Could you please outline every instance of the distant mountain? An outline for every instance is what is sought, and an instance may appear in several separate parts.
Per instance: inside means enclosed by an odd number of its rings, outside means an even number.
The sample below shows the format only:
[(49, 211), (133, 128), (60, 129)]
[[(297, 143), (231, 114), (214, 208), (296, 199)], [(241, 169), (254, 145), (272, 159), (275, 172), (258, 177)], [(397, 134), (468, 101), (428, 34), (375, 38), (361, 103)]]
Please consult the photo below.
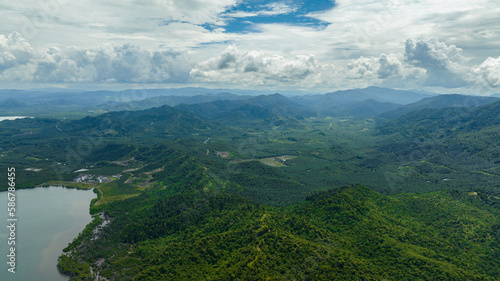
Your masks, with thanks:
[(432, 108), (428, 108), (412, 111), (401, 116), (382, 123), (379, 126), (380, 133), (389, 136), (394, 140), (404, 140), (408, 143), (417, 143), (421, 146), (427, 143), (433, 147), (442, 146), (446, 146), (451, 151), (450, 147), (459, 147), (463, 150), (480, 156), (487, 161), (493, 162), (496, 164), (500, 163), (500, 144), (497, 139), (500, 139), (500, 101), (496, 101), (479, 107), (451, 107), (438, 109)]
[(243, 101), (248, 104), (259, 106), (272, 111), (277, 114), (290, 115), (296, 117), (305, 114), (307, 115), (310, 114), (309, 109), (303, 106), (298, 104), (291, 99), (277, 93), (272, 95), (262, 95)]
[(334, 110), (329, 111), (329, 115), (338, 116), (355, 116), (365, 118), (373, 117), (382, 113), (393, 110), (399, 107), (399, 105), (393, 103), (385, 102), (379, 102), (372, 99), (367, 100), (359, 101)]
[(27, 104), (16, 99), (11, 98), (0, 102), (0, 109), (15, 109), (22, 108), (28, 106)]
[(248, 117), (250, 119), (262, 119), (270, 117), (273, 114), (268, 110), (258, 106), (246, 104), (247, 103), (236, 101), (230, 101), (225, 100), (221, 101), (217, 101), (205, 103), (193, 104), (181, 104), (175, 107), (177, 109), (195, 114), (204, 118), (211, 119), (221, 119), (225, 118), (229, 115), (233, 115), (234, 113), (238, 113), (242, 116)]
[(357, 90), (368, 95), (375, 97), (374, 100), (384, 101), (394, 103), (403, 104), (407, 104), (415, 102), (420, 100), (424, 98), (433, 96), (438, 94), (428, 93), (427, 91), (426, 93), (410, 91), (406, 90), (398, 90), (385, 88), (375, 87), (368, 87), (368, 88)]
[(427, 108), (411, 111), (403, 115), (386, 122), (381, 123), (384, 133), (400, 132), (415, 136), (422, 136), (430, 134), (437, 131), (447, 132), (447, 137), (473, 130), (484, 130), (491, 126), (500, 126), (500, 100), (489, 104), (477, 107), (458, 107), (436, 108)]
[(404, 105), (392, 111), (387, 112), (380, 115), (379, 117), (388, 119), (398, 117), (403, 115), (412, 111), (419, 110), (427, 108), (432, 108), (439, 109), (437, 108), (458, 107), (462, 107), (466, 108), (471, 107), (476, 107), (484, 105), (500, 100), (499, 98), (489, 97), (473, 96), (454, 94), (448, 95), (442, 95), (426, 98), (411, 104)]
[(480, 107), (476, 110), (470, 112), (468, 115), (470, 115), (463, 127), (468, 130), (482, 130), (488, 128), (493, 128), (497, 129), (495, 131), (500, 138), (500, 131), (498, 131), (498, 127), (500, 126), (500, 100)]
[(129, 110), (142, 110), (150, 108), (157, 107), (165, 105), (174, 106), (181, 104), (193, 104), (210, 102), (222, 100), (243, 100), (251, 98), (252, 96), (235, 95), (228, 93), (220, 93), (218, 94), (211, 94), (191, 96), (159, 96), (146, 99), (138, 101), (122, 102), (108, 102), (95, 106), (90, 109), (95, 110), (116, 111)]
[(293, 97), (292, 100), (297, 103), (303, 105), (322, 111), (326, 110), (330, 110), (343, 107), (355, 103), (368, 100), (372, 100), (378, 102), (400, 104), (407, 104), (418, 101), (424, 98), (430, 97), (429, 95), (407, 91), (388, 89), (386, 88), (370, 87), (369, 88), (338, 91), (321, 95), (316, 95)]
[(161, 107), (137, 111), (126, 111), (112, 112), (93, 117), (88, 117), (78, 120), (66, 123), (60, 126), (63, 131), (75, 135), (86, 135), (109, 136), (131, 136), (135, 135), (142, 138), (155, 137), (172, 137), (184, 135), (211, 133), (212, 124), (195, 115), (186, 112), (182, 112), (169, 106), (163, 106)]
[(295, 103), (288, 98), (279, 94), (272, 95), (263, 95), (244, 100), (236, 100), (230, 101), (226, 100), (207, 103), (193, 104), (189, 105), (185, 104), (178, 105), (175, 108), (206, 118), (223, 122), (229, 125), (235, 125), (249, 127), (259, 125), (266, 126), (269, 124), (281, 124), (286, 123), (290, 125), (298, 123), (297, 119), (301, 119), (312, 113), (302, 106)]
[[(292, 110), (294, 116), (298, 112), (303, 112), (308, 106), (315, 111), (324, 111), (328, 114), (334, 114), (330, 110), (352, 105), (356, 107), (355, 103), (370, 100), (382, 103), (389, 103), (404, 104), (418, 100), (429, 95), (419, 93), (373, 87), (362, 89), (349, 90), (319, 95), (304, 95), (306, 92), (294, 91), (282, 91), (281, 93), (291, 96), (288, 100), (280, 94), (281, 101), (269, 91), (253, 90), (192, 88), (164, 89), (131, 89), (119, 91), (102, 90), (98, 91), (86, 91), (58, 89), (20, 90), (0, 90), (0, 100), (15, 99), (28, 105), (34, 106), (19, 113), (29, 114), (35, 116), (46, 113), (45, 107), (50, 105), (50, 112), (73, 112), (77, 111), (86, 112), (137, 110), (142, 110), (164, 105), (175, 106), (181, 104), (191, 104), (212, 102), (222, 100), (248, 100), (247, 104), (260, 106), (268, 109), (279, 110)], [(262, 96), (267, 96), (267, 99), (276, 99), (267, 101), (263, 100)], [(253, 102), (251, 98), (261, 96)], [(280, 102), (288, 103), (284, 108)], [(310, 111), (304, 115), (314, 115)], [(347, 112), (357, 110), (347, 109)], [(381, 113), (378, 111), (371, 114)]]
[[(306, 112), (306, 109), (302, 106), (295, 103), (285, 96), (278, 94), (272, 95), (262, 95), (242, 100), (221, 100), (212, 102), (191, 104), (181, 104), (175, 107), (183, 110), (188, 111), (206, 118), (219, 119), (231, 114), (235, 111), (243, 109), (260, 108), (268, 114), (272, 114), (291, 115), (295, 116)], [(256, 115), (254, 117), (258, 118), (265, 117)]]
[(27, 103), (34, 98), (35, 98), (41, 93), (34, 91), (32, 92), (20, 90), (2, 89), (4, 90), (0, 90), (0, 100), (16, 99), (16, 100)]
[(68, 88), (62, 88), (54, 87), (50, 88), (30, 88), (25, 91), (34, 92), (55, 93), (60, 92), (68, 93), (73, 92), (75, 93), (80, 92), (88, 92), (89, 90), (74, 89)]
[[(246, 96), (269, 95), (276, 92), (265, 90), (252, 90), (230, 89), (214, 89), (190, 87), (184, 88), (150, 89), (131, 89), (115, 91), (107, 90), (94, 90), (90, 91), (69, 89), (51, 88), (27, 90), (22, 90), (0, 89), (0, 100), (4, 99), (15, 98), (28, 103), (37, 103), (45, 101), (50, 101), (60, 99), (67, 99), (71, 100), (76, 104), (84, 104), (87, 106), (101, 104), (110, 101), (123, 103), (133, 101), (138, 101), (160, 96), (173, 96), (186, 97), (201, 96), (222, 95), (230, 93), (239, 96)], [(309, 92), (293, 91), (282, 91), (282, 93), (288, 95), (309, 94)], [(208, 102), (208, 99), (201, 102)]]

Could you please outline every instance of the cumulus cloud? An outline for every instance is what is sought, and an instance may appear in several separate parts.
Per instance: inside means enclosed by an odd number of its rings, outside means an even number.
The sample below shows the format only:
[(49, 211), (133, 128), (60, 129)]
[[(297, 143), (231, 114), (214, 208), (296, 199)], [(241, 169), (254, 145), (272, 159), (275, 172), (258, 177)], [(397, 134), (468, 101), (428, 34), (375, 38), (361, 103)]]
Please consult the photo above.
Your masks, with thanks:
[(376, 59), (370, 58), (360, 57), (359, 59), (353, 60), (347, 64), (347, 69), (346, 77), (352, 79), (366, 79), (375, 78)]
[(7, 36), (0, 34), (0, 72), (13, 67), (24, 64), (28, 63), (31, 58), (32, 58), (34, 51), (30, 44), (18, 33), (13, 33)]
[(496, 58), (488, 57), (484, 62), (479, 65), (474, 67), (472, 72), (471, 79), (480, 84), (491, 87), (495, 88), (500, 87), (500, 57)]
[(231, 45), (217, 55), (205, 56), (195, 62), (187, 52), (169, 49), (161, 50), (152, 50), (129, 44), (114, 45), (108, 44), (89, 48), (63, 47), (34, 47), (19, 33), (14, 32), (9, 35), (0, 35), (0, 82), (18, 82), (75, 83), (81, 82), (152, 83), (164, 84), (171, 83), (208, 83), (220, 86), (251, 87), (266, 86), (277, 88), (295, 88), (308, 89), (348, 88), (375, 85), (380, 86), (404, 88), (437, 87), (450, 88), (483, 86), (490, 89), (500, 87), (500, 57), (496, 58), (490, 57), (474, 66), (467, 57), (462, 54), (462, 49), (435, 39), (408, 39), (400, 43), (400, 52), (379, 54), (378, 56), (363, 56), (333, 64), (304, 51), (287, 52), (281, 51), (268, 52), (261, 50), (238, 49), (235, 45)]
[(390, 81), (392, 82), (398, 80), (402, 81), (419, 79), (423, 76), (425, 76), (425, 70), (411, 65), (405, 62), (403, 54), (392, 54), (382, 54), (378, 57), (363, 57), (351, 60), (347, 65), (345, 77), (351, 79), (362, 79), (386, 81)]
[(261, 85), (272, 84), (278, 82), (299, 82), (316, 71), (317, 66), (313, 55), (299, 55), (289, 58), (279, 55), (268, 55), (260, 51), (240, 51), (236, 46), (230, 46), (218, 56), (200, 63), (191, 71), (191, 77), (209, 82), (215, 81), (255, 83)]
[[(406, 87), (415, 88), (429, 86), (434, 86), (448, 88), (453, 88), (467, 86), (471, 86), (471, 79), (467, 77), (472, 67), (468, 65), (469, 59), (461, 54), (463, 50), (453, 45), (448, 45), (434, 38), (423, 40), (409, 39), (406, 40), (400, 52), (387, 54), (383, 53), (377, 56), (363, 56), (348, 61), (338, 75), (339, 77), (360, 85), (375, 85), (391, 87)], [(491, 82), (495, 77), (495, 62), (489, 60), (481, 67), (477, 67), (477, 72), (481, 72), (481, 75), (490, 78), (482, 80)]]
[(83, 49), (69, 48), (64, 50), (54, 47), (46, 49), (35, 50), (19, 33), (13, 33), (8, 36), (0, 35), (0, 80), (9, 81), (52, 82), (104, 82), (108, 81), (130, 83), (154, 83), (183, 82), (187, 81), (192, 65), (186, 53), (171, 50), (163, 51), (149, 51), (132, 45), (112, 46), (107, 44), (95, 49)]
[(439, 42), (435, 37), (427, 40), (421, 40), (407, 39), (405, 45), (405, 55), (407, 62), (411, 65), (425, 69), (427, 77), (425, 84), (427, 86), (438, 86), (452, 88), (465, 86), (467, 82), (464, 78), (469, 68), (464, 64), (469, 60), (462, 55), (462, 49), (459, 48), (453, 45), (448, 45), (443, 42)]
[[(377, 56), (363, 56), (348, 61), (342, 65), (335, 65), (318, 60), (312, 55), (285, 56), (276, 54), (270, 55), (261, 51), (241, 51), (233, 45), (229, 47), (219, 55), (198, 64), (190, 73), (193, 79), (206, 82), (233, 83), (246, 86), (257, 85), (295, 85), (314, 87), (355, 87), (373, 85), (404, 88), (436, 87), (451, 88), (471, 86), (478, 83), (495, 87), (499, 85), (498, 71), (500, 59), (489, 59), (479, 66), (473, 67), (469, 65), (469, 58), (463, 56), (461, 49), (453, 45), (449, 45), (434, 38), (424, 40), (408, 39), (400, 44), (401, 52), (385, 54), (383, 53)], [(469, 77), (472, 69), (476, 74), (473, 78)]]
[(403, 66), (399, 59), (396, 56), (392, 55), (386, 56), (388, 55), (383, 54), (379, 57), (378, 61), (380, 65), (379, 69), (377, 70), (377, 74), (379, 78), (384, 79), (392, 77), (396, 77), (400, 76), (401, 72), (402, 72)]

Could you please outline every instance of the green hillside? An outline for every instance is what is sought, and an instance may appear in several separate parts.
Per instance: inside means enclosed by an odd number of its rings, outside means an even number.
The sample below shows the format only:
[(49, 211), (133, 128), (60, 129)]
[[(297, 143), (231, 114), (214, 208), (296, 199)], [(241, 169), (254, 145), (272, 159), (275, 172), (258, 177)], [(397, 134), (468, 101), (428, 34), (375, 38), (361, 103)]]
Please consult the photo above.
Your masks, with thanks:
[[(62, 256), (59, 265), (63, 272), (74, 274), (77, 266), (81, 270), (75, 280), (89, 275), (88, 261), (101, 276), (114, 280), (367, 280), (498, 280), (500, 241), (498, 211), (483, 204), (479, 198), (460, 193), (444, 192), (395, 196), (384, 196), (357, 184), (316, 194), (308, 198), (304, 203), (283, 209), (261, 206), (244, 199), (202, 186), (206, 189), (170, 195), (169, 188), (152, 191), (131, 199), (110, 204), (99, 211), (105, 211), (111, 223), (102, 229), (98, 239), (91, 239), (91, 233), (69, 246), (71, 256)], [(198, 184), (204, 181), (202, 176)]]

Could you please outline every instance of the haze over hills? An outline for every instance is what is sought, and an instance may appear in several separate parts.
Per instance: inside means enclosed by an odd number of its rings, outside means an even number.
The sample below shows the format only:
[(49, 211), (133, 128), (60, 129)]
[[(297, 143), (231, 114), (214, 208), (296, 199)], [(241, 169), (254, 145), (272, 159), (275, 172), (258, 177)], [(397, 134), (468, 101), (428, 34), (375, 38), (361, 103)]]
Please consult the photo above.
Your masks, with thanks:
[(13, 98), (9, 98), (0, 102), (0, 109), (17, 109), (28, 106), (27, 105), (27, 104), (18, 100)]
[(379, 117), (391, 119), (396, 117), (401, 116), (412, 111), (428, 108), (436, 108), (434, 109), (453, 107), (458, 108), (462, 108), (477, 107), (491, 103), (500, 100), (499, 98), (492, 97), (472, 96), (453, 94), (448, 95), (440, 95), (432, 97), (425, 98), (416, 102), (409, 104), (403, 105), (396, 109), (380, 115)]
[(176, 106), (182, 104), (194, 104), (224, 100), (243, 100), (251, 98), (253, 96), (243, 95), (237, 95), (229, 93), (219, 93), (217, 94), (210, 94), (190, 96), (181, 96), (177, 95), (171, 96), (160, 96), (154, 97), (132, 102), (108, 102), (91, 107), (92, 110), (119, 111), (124, 110), (138, 110), (161, 106), (163, 105)]
[[(80, 114), (76, 115), (70, 112), (79, 111), (85, 111), (94, 115), (108, 111), (139, 110), (166, 105), (175, 106), (181, 104), (196, 104), (207, 102), (230, 100), (248, 100), (248, 104), (252, 104), (252, 97), (259, 95), (272, 96), (272, 92), (261, 91), (190, 88), (183, 88), (179, 89), (154, 89), (111, 91), (69, 92), (52, 92), (5, 90), (0, 90), (0, 103), (2, 98), (6, 100), (10, 98), (26, 104), (22, 109), (5, 107), (0, 108), (0, 114), (7, 115), (19, 114), (35, 116), (45, 116), (48, 108), (52, 112), (59, 112), (73, 118), (84, 117)], [(361, 112), (365, 116), (372, 116), (393, 108), (387, 103), (402, 104), (421, 99), (429, 95), (403, 91), (373, 87), (363, 89), (349, 90), (319, 95), (308, 95), (296, 96), (286, 91), (281, 93), (288, 94), (289, 101), (283, 98), (281, 102), (288, 103), (292, 102), (305, 108), (299, 110), (311, 110), (324, 114), (340, 115)], [(363, 107), (369, 106), (364, 101), (372, 99), (369, 111), (357, 109), (355, 103), (361, 102), (358, 106)], [(278, 102), (273, 107), (279, 110)]]
[(355, 116), (363, 118), (367, 118), (376, 116), (385, 112), (393, 110), (399, 107), (401, 105), (397, 104), (388, 102), (381, 102), (370, 99), (366, 100), (360, 101), (347, 104), (339, 107), (326, 109), (319, 111), (322, 114), (328, 116)]
[[(0, 102), (2, 99), (15, 98), (26, 103), (56, 100), (63, 98), (68, 98), (74, 100), (82, 100), (88, 105), (95, 105), (109, 101), (121, 102), (136, 101), (161, 96), (182, 96), (184, 97), (199, 96), (228, 93), (245, 96), (269, 95), (277, 92), (266, 90), (252, 90), (230, 89), (215, 89), (187, 87), (185, 88), (149, 89), (132, 89), (116, 91), (106, 90), (91, 91), (77, 90), (72, 90), (64, 91), (64, 89), (58, 89), (56, 92), (51, 89), (27, 90), (14, 90), (4, 89), (0, 90)], [(292, 91), (281, 91), (282, 94), (291, 96), (301, 94), (310, 94), (308, 92)]]
[(358, 89), (339, 91), (334, 92), (321, 95), (316, 95), (296, 97), (293, 99), (298, 103), (310, 106), (320, 110), (333, 105), (342, 105), (347, 103), (363, 101), (370, 99), (380, 102), (389, 102), (397, 104), (406, 104), (418, 101), (431, 95), (426, 94), (417, 93), (409, 91), (405, 91), (375, 87), (369, 87), (364, 89)]
[(120, 137), (125, 136), (146, 134), (149, 137), (174, 137), (182, 135), (201, 134), (211, 132), (211, 127), (215, 127), (213, 124), (195, 115), (179, 111), (169, 106), (166, 105), (145, 110), (131, 111), (118, 111), (108, 113), (94, 117), (88, 117), (63, 124), (59, 127), (66, 133), (80, 135), (92, 135), (103, 136), (107, 135)]
[(418, 104), (418, 103), (408, 107), (408, 112), (382, 124), (387, 128), (393, 125), (398, 127), (393, 130), (400, 132), (404, 131), (414, 132), (415, 136), (445, 129), (447, 131), (447, 135), (452, 134), (460, 134), (463, 130), (470, 131), (484, 130), (490, 127), (500, 125), (500, 99), (492, 98), (483, 98), (479, 99), (474, 97), (474, 105), (484, 103), (482, 106), (468, 106), (468, 103), (459, 103), (465, 106), (453, 106), (455, 101), (461, 101), (469, 99), (469, 97), (457, 96), (450, 96), (448, 97), (439, 97), (440, 100), (446, 100), (446, 103), (425, 102)]

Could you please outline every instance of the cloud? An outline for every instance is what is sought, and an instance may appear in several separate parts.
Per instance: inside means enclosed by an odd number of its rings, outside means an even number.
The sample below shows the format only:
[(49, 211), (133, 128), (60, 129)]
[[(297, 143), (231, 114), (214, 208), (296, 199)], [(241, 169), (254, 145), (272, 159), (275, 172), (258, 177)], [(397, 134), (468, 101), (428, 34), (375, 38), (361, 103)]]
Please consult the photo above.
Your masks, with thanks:
[(95, 49), (80, 49), (76, 48), (60, 49), (56, 47), (45, 49), (35, 50), (18, 32), (7, 36), (0, 35), (0, 80), (7, 81), (54, 82), (66, 83), (71, 82), (112, 82), (135, 83), (177, 83), (186, 82), (189, 78), (189, 72), (193, 66), (185, 52), (169, 50), (161, 51), (150, 51), (131, 45), (114, 46), (107, 44)]
[(108, 45), (98, 50), (90, 50), (79, 59), (91, 62), (87, 66), (95, 72), (93, 76), (94, 80), (99, 81), (134, 82), (154, 83), (177, 82), (184, 82), (188, 79), (188, 75), (191, 65), (186, 55), (181, 52), (169, 51), (151, 51), (142, 49), (135, 46), (129, 45), (118, 46), (114, 47)]
[(33, 56), (34, 51), (30, 44), (19, 34), (19, 33), (15, 32), (7, 36), (0, 34), (0, 72), (20, 65), (28, 63)]
[(370, 58), (360, 57), (359, 59), (353, 60), (347, 64), (347, 69), (346, 78), (353, 79), (366, 79), (375, 78), (376, 59)]
[(100, 1), (92, 0), (70, 1), (53, 0), (43, 1), (27, 0), (5, 2), (5, 8), (0, 10), (0, 17), (2, 21), (0, 28), (0, 34), (9, 34), (16, 31), (23, 35), (35, 47), (49, 47), (55, 45), (62, 47), (78, 46), (89, 48), (94, 48), (106, 42), (115, 46), (129, 44), (149, 49), (156, 50), (165, 45), (174, 49), (188, 49), (197, 47), (202, 44), (225, 41), (229, 39), (221, 35), (223, 29), (206, 28), (211, 25), (218, 26), (224, 25), (224, 20), (219, 15), (236, 4), (239, 0), (185, 0), (181, 1), (173, 0), (147, 0), (143, 1), (135, 0), (104, 0)]
[(156, 16), (173, 20), (177, 20), (197, 24), (215, 23), (220, 22), (219, 15), (228, 9), (228, 8), (237, 4), (238, 0), (184, 0), (180, 1), (176, 0), (129, 0), (125, 1), (109, 0), (108, 1), (120, 7), (126, 6), (130, 11), (130, 7), (133, 6), (140, 10), (147, 10), (153, 13), (151, 16)]
[(377, 71), (378, 78), (385, 79), (392, 77), (396, 77), (400, 76), (403, 68), (403, 66), (401, 62), (397, 56), (391, 55), (388, 56), (384, 54), (383, 54), (379, 57), (378, 61), (380, 65), (379, 69)]
[(479, 65), (474, 67), (470, 78), (477, 83), (494, 88), (500, 87), (500, 57), (496, 58), (488, 57), (484, 62)]
[(369, 80), (373, 83), (381, 83), (384, 81), (392, 83), (397, 81), (401, 82), (407, 80), (418, 80), (425, 76), (425, 70), (406, 63), (405, 60), (404, 55), (400, 53), (396, 54), (393, 53), (389, 54), (382, 54), (378, 57), (363, 57), (351, 60), (347, 65), (345, 73), (345, 77), (348, 79), (358, 79)]
[(298, 83), (310, 75), (316, 72), (316, 63), (313, 55), (299, 55), (291, 57), (286, 57), (274, 54), (270, 55), (260, 51), (240, 51), (236, 46), (230, 46), (218, 56), (200, 63), (191, 71), (191, 77), (207, 82), (218, 82), (243, 83), (262, 85), (275, 84), (279, 82), (286, 83)]
[(438, 86), (450, 88), (465, 86), (467, 83), (464, 77), (467, 73), (468, 67), (464, 64), (469, 60), (462, 55), (462, 50), (454, 45), (449, 45), (438, 41), (435, 37), (427, 40), (421, 40), (407, 39), (405, 43), (405, 55), (406, 59), (409, 64), (426, 70), (427, 79), (424, 86)]
[(447, 45), (443, 42), (439, 42), (435, 37), (427, 40), (421, 40), (407, 39), (405, 43), (405, 54), (408, 61), (416, 66), (428, 69), (435, 69), (444, 70), (449, 69), (451, 64), (454, 62), (462, 62), (466, 60), (462, 55), (462, 50), (453, 45)]
[(257, 6), (255, 10), (251, 11), (241, 11), (241, 10), (230, 12), (225, 13), (220, 16), (224, 17), (237, 18), (242, 18), (262, 16), (270, 16), (283, 15), (292, 13), (296, 12), (299, 8), (299, 6), (290, 4), (283, 2), (274, 2), (266, 4)]
[(370, 56), (362, 56), (358, 58), (348, 60), (343, 64), (334, 64), (319, 60), (314, 55), (302, 55), (298, 54), (286, 56), (278, 52), (271, 54), (260, 51), (240, 50), (234, 46), (229, 47), (217, 56), (202, 62), (195, 66), (190, 74), (192, 79), (198, 81), (225, 84), (229, 83), (241, 86), (249, 87), (253, 85), (284, 86), (320, 88), (336, 87), (345, 88), (361, 87), (374, 85), (387, 87), (406, 88), (439, 87), (452, 89), (457, 88), (463, 89), (481, 84), (491, 87), (498, 87), (500, 83), (499, 75), (500, 59), (491, 58), (477, 66), (469, 65), (470, 59), (462, 54), (462, 49), (454, 45), (442, 42), (435, 38), (423, 39), (410, 39), (400, 42), (400, 52)]

